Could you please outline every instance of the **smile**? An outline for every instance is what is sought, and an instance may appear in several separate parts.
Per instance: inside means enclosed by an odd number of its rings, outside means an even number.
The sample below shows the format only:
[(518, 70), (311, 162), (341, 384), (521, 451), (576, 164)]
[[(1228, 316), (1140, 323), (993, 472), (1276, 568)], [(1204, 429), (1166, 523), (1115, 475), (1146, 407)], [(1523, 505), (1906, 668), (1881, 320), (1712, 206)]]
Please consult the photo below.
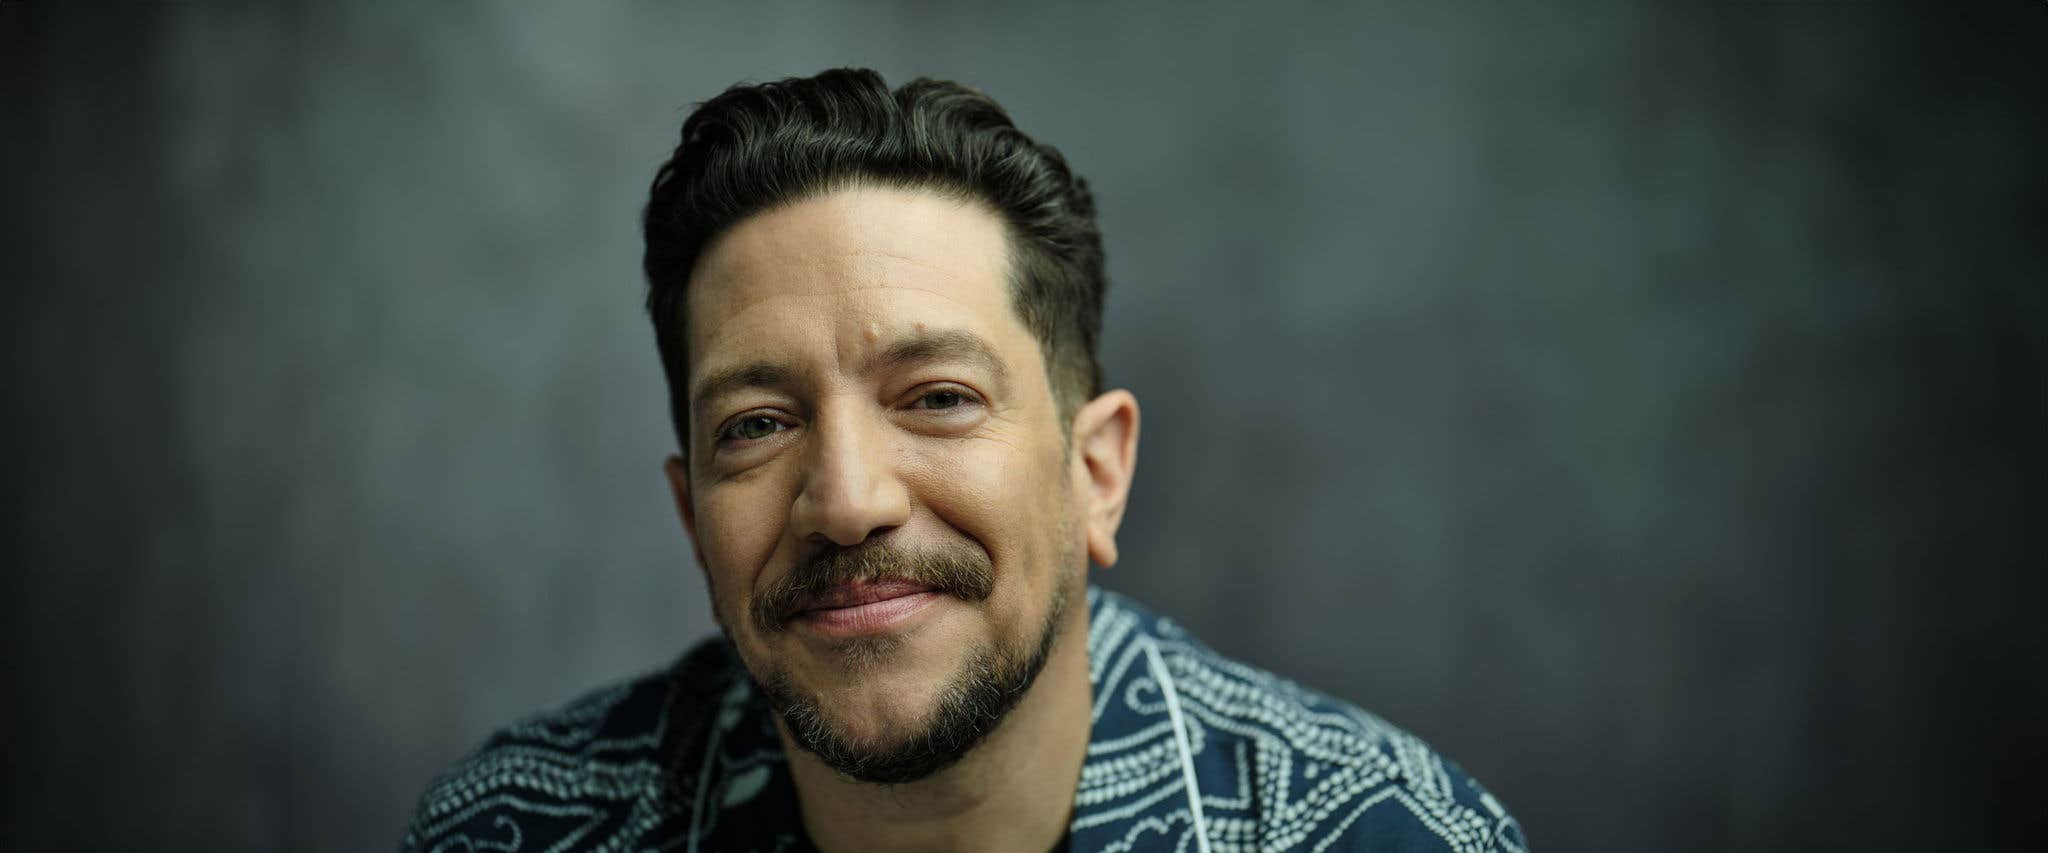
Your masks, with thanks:
[(905, 580), (890, 579), (878, 581), (842, 584), (827, 595), (813, 601), (795, 616), (794, 621), (824, 636), (840, 639), (884, 633), (899, 628), (938, 600), (943, 595), (933, 587)]

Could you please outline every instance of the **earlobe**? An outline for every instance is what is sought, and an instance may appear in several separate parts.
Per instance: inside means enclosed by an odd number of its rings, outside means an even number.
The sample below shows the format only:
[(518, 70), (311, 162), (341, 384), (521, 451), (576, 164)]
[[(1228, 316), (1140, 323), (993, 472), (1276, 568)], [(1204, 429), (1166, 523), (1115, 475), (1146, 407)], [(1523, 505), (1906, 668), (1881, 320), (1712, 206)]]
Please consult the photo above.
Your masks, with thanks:
[(1126, 504), (1135, 468), (1140, 421), (1137, 401), (1130, 391), (1119, 389), (1107, 392), (1086, 404), (1076, 416), (1074, 438), (1085, 486), (1087, 517), (1087, 543), (1090, 558), (1106, 569), (1119, 559), (1115, 539)]
[(1119, 555), (1113, 533), (1104, 531), (1099, 527), (1091, 524), (1087, 539), (1089, 557), (1097, 565), (1105, 569), (1113, 567), (1118, 560)]

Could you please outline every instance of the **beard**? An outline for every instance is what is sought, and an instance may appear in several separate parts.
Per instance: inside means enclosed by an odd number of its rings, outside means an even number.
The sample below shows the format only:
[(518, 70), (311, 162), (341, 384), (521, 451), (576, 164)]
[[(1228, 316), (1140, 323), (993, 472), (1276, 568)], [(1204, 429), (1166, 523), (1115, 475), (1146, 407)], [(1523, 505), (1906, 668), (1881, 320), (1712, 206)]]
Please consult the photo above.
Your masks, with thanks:
[[(1046, 617), (1035, 637), (1024, 636), (1009, 644), (979, 643), (944, 688), (919, 729), (876, 741), (851, 738), (826, 714), (821, 699), (798, 686), (784, 667), (745, 667), (797, 745), (843, 776), (872, 784), (902, 784), (921, 780), (957, 762), (986, 739), (1029, 690), (1048, 661), (1062, 624), (1074, 570), (1058, 567)], [(985, 555), (977, 549), (914, 554), (872, 542), (847, 548), (833, 548), (804, 563), (759, 596), (747, 616), (768, 635), (785, 629), (789, 608), (846, 580), (908, 578), (970, 602), (985, 601), (993, 593), (993, 576)], [(903, 641), (894, 635), (847, 640), (838, 645), (844, 665), (856, 672), (881, 664)]]

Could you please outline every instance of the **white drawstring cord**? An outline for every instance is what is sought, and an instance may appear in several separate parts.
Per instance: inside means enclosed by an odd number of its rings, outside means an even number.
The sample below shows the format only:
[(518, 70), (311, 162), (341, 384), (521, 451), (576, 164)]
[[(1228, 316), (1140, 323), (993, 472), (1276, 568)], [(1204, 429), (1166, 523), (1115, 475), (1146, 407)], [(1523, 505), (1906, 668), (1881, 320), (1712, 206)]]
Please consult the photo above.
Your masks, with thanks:
[(1150, 669), (1163, 694), (1180, 753), (1187, 797), (1191, 812), (1198, 853), (1209, 853), (1205, 822), (1192, 756), (1191, 747), (1181, 712), (1174, 683), (1157, 649), (1156, 643), (1150, 636), (1142, 636)]

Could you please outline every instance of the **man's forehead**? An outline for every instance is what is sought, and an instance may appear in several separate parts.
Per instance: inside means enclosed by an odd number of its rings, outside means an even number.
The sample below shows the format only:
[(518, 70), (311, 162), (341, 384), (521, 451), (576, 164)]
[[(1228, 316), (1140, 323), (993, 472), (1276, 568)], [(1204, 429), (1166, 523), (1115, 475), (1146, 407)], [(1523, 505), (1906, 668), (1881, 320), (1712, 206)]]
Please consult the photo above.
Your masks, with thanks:
[(731, 350), (752, 348), (770, 339), (861, 330), (872, 340), (925, 324), (995, 328), (1015, 320), (1009, 301), (1007, 243), (1000, 220), (985, 208), (924, 191), (865, 187), (832, 192), (761, 213), (738, 223), (707, 248), (692, 275), (688, 292), (691, 360), (694, 364)]

